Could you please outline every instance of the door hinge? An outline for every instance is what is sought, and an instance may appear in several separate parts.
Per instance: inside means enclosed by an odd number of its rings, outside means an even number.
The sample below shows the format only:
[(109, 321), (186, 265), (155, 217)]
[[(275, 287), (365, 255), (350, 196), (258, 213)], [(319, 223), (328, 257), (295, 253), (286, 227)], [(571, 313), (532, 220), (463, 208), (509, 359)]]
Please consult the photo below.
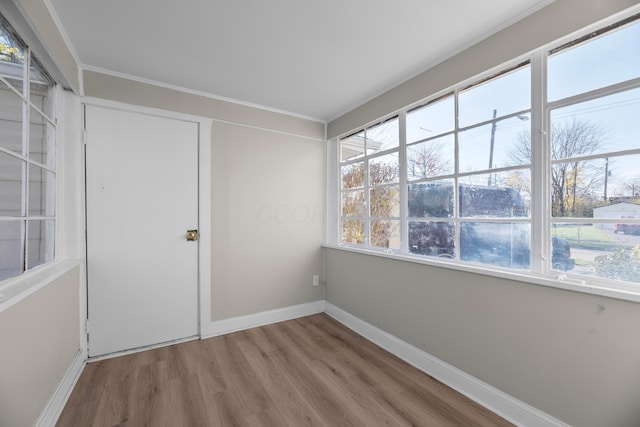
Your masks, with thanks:
[(83, 145), (86, 145), (87, 143), (87, 131), (88, 130), (84, 129), (82, 131), (82, 141)]

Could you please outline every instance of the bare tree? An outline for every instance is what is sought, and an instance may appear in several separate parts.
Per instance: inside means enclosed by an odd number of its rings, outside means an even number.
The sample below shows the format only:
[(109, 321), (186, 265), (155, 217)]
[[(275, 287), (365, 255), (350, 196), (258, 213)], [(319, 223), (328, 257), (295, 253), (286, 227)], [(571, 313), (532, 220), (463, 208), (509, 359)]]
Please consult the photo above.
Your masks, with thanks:
[[(591, 199), (590, 195), (595, 187), (601, 184), (604, 171), (604, 165), (601, 167), (585, 160), (572, 160), (598, 152), (602, 147), (604, 140), (604, 131), (599, 124), (574, 119), (570, 121), (559, 121), (552, 124), (551, 131), (551, 152), (552, 160), (568, 159), (564, 163), (554, 163), (551, 170), (552, 198), (553, 216), (581, 216), (586, 212), (580, 212), (579, 204), (586, 199)], [(529, 130), (520, 134), (515, 146), (510, 154), (511, 160), (516, 164), (526, 164), (531, 162), (531, 136)]]
[(442, 145), (433, 143), (428, 145), (424, 144), (419, 144), (416, 146), (408, 147), (407, 152), (408, 173), (411, 178), (425, 178), (434, 177), (442, 174), (450, 168), (450, 162), (442, 160)]

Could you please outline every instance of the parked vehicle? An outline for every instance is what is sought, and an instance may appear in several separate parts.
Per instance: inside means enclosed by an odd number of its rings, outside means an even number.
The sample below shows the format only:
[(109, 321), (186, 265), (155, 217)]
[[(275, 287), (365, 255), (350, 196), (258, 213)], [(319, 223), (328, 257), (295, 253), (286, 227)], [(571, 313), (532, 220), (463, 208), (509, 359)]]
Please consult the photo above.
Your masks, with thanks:
[(636, 235), (640, 234), (640, 224), (633, 224), (617, 223), (613, 225), (613, 232), (616, 233), (623, 233), (627, 235)]
[[(460, 185), (458, 189), (459, 207), (458, 211), (459, 217), (463, 219), (460, 224), (459, 256), (461, 260), (521, 269), (528, 269), (530, 264), (530, 227), (528, 223), (516, 222), (497, 222), (485, 221), (486, 218), (524, 217), (528, 215), (525, 203), (520, 194), (514, 189), (496, 186), (482, 186)], [(456, 257), (456, 247), (455, 224), (450, 220), (455, 214), (453, 189), (453, 185), (423, 184), (410, 184), (409, 189), (409, 216), (414, 219), (409, 221), (409, 251), (415, 254), (452, 258)], [(552, 264), (554, 269), (566, 271), (574, 268), (575, 262), (570, 256), (570, 245), (565, 239), (554, 237), (552, 241)], [(429, 218), (422, 221), (418, 218)]]

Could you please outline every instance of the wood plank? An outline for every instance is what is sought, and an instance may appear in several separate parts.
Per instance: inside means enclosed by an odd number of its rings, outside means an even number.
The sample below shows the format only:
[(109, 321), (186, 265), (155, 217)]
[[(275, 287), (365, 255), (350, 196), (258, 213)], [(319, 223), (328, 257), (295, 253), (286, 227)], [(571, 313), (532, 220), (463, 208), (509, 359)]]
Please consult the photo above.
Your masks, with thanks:
[(320, 314), (204, 340), (188, 342), (88, 364), (80, 378), (56, 425), (60, 427), (83, 426), (293, 426), (511, 426), (505, 420), (368, 341), (324, 314)]

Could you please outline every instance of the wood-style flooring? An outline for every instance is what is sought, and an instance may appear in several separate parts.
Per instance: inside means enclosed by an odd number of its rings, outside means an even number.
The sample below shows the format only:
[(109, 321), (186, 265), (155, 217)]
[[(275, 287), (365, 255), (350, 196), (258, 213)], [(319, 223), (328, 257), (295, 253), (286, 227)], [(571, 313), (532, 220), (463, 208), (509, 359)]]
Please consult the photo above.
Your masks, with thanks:
[(86, 366), (57, 423), (57, 427), (142, 426), (198, 427), (205, 426), (438, 426), (511, 426), (508, 422), (363, 338), (324, 314), (311, 316), (208, 339), (188, 342), (91, 363)]

